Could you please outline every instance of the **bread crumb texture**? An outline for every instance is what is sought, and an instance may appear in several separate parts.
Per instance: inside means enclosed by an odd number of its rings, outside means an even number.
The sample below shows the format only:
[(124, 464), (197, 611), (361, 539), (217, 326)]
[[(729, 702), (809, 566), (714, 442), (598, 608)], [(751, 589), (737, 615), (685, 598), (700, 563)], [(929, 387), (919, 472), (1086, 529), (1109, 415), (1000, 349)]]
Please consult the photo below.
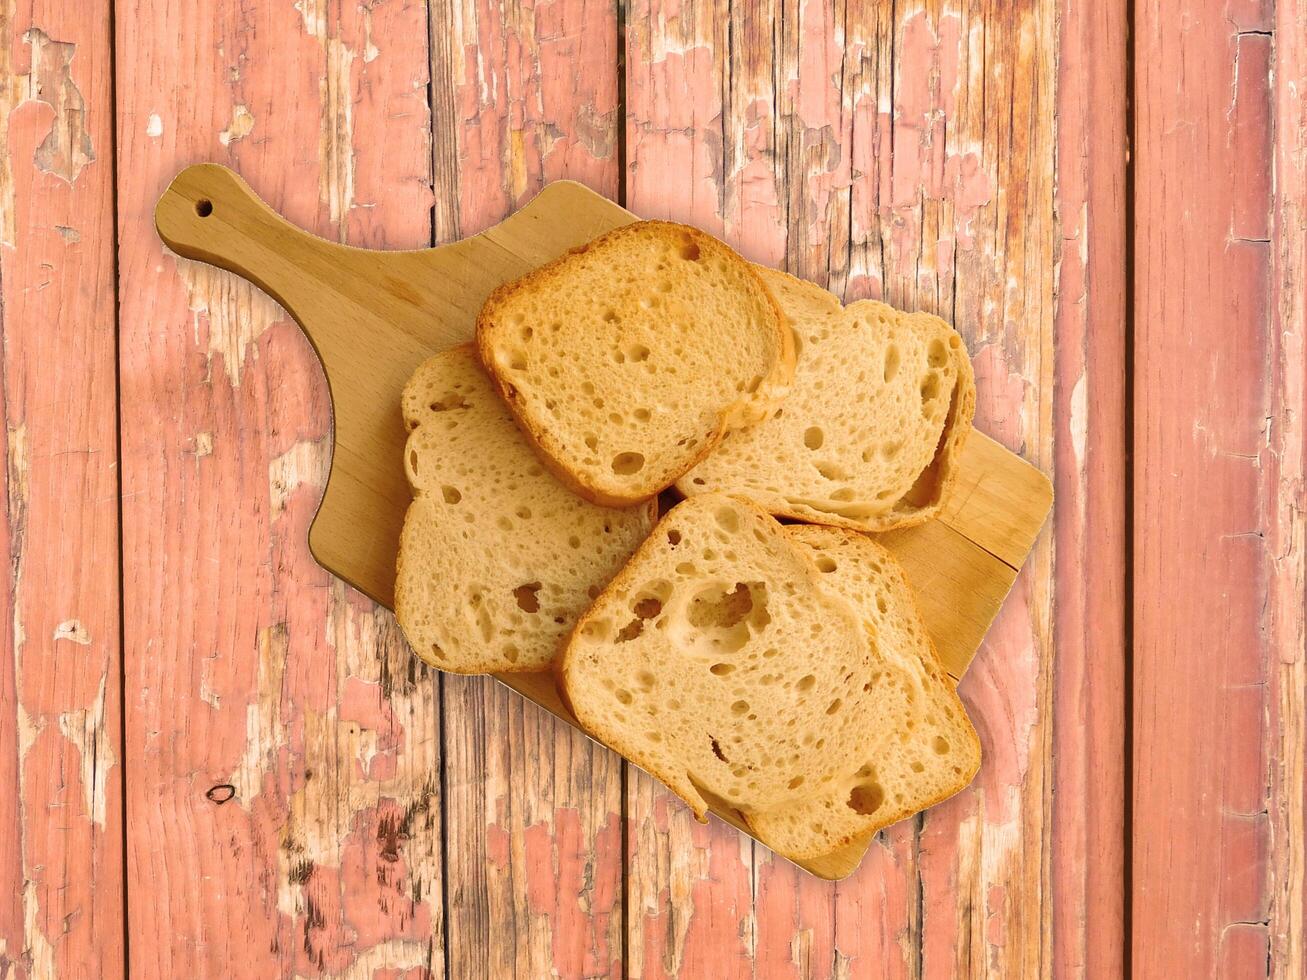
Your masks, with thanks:
[(919, 523), (935, 515), (955, 474), (959, 455), (971, 428), (976, 396), (971, 365), (961, 337), (942, 319), (925, 313), (906, 314), (876, 301), (860, 301), (845, 307), (828, 291), (780, 272), (759, 268), (759, 273), (783, 311), (793, 333), (798, 362), (789, 395), (779, 412), (762, 424), (727, 435), (715, 452), (677, 482), (681, 493), (726, 492), (745, 495), (775, 515), (875, 532)]
[(621, 227), (492, 294), (478, 318), (477, 335), (481, 357), (520, 424), (554, 471), (577, 490), (598, 502), (621, 503), (649, 498), (674, 482), (717, 444), (723, 432), (767, 418), (782, 398), (793, 373), (793, 351), (776, 304), (753, 267), (720, 241), (692, 227), (650, 220)]
[(402, 411), (409, 432), (404, 463), (414, 496), (403, 526), (397, 570), (396, 618), (420, 658), (441, 669), (464, 673), (538, 670), (548, 668), (575, 622), (651, 530), (657, 515), (652, 503), (619, 510), (596, 505), (574, 495), (544, 467), (495, 392), (470, 344), (434, 355), (417, 370), (403, 392)]
[(565, 694), (584, 728), (669, 785), (703, 818), (711, 803), (737, 810), (760, 839), (781, 853), (800, 859), (818, 856), (958, 790), (973, 776), (980, 757), (974, 732), (940, 670), (901, 574), (887, 553), (867, 539), (831, 529), (783, 527), (754, 504), (717, 493), (689, 498), (671, 510), (578, 624), (560, 666)]

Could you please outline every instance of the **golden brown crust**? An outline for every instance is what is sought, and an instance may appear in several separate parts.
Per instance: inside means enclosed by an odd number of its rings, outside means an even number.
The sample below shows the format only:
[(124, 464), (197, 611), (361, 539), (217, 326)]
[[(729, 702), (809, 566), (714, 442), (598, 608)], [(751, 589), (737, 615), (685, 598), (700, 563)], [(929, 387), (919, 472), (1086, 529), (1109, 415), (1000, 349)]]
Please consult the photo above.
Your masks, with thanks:
[[(575, 493), (599, 505), (623, 508), (656, 496), (709, 455), (728, 431), (762, 420), (777, 408), (793, 378), (797, 358), (791, 333), (779, 304), (754, 268), (725, 243), (692, 226), (657, 220), (635, 222), (619, 227), (573, 249), (519, 279), (499, 285), (485, 301), (476, 321), (475, 344), (481, 363), (531, 445), (552, 473)], [(628, 235), (651, 230), (664, 234), (687, 235), (714, 250), (721, 250), (756, 287), (774, 313), (776, 356), (772, 370), (759, 388), (770, 396), (756, 397), (750, 394), (721, 408), (716, 431), (704, 433), (699, 445), (682, 470), (650, 492), (636, 495), (616, 494), (585, 481), (584, 475), (571, 471), (563, 461), (564, 451), (550, 433), (527, 416), (515, 387), (497, 372), (493, 356), (495, 323), (493, 317), (504, 300), (515, 291), (539, 288), (560, 275), (569, 258)]]

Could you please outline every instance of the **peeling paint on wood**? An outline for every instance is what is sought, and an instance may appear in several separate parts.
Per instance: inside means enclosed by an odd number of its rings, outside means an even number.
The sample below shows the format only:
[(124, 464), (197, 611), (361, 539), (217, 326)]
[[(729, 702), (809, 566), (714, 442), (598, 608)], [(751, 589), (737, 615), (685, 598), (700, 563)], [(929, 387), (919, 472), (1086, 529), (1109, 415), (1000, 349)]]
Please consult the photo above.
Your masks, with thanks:
[(442, 976), (444, 967), (439, 679), (415, 663), (391, 617), (317, 568), (304, 544), (330, 454), (328, 394), (309, 345), (274, 303), (232, 276), (165, 256), (148, 218), (162, 186), (185, 163), (214, 158), (232, 164), (291, 219), (331, 238), (374, 247), (420, 247), (430, 241), (430, 132), (426, 99), (426, 7), (402, 0), (368, 4), (220, 4), (205, 18), (180, 17), (173, 4), (142, 0), (117, 7), (124, 485), (128, 719), (129, 885), (134, 974), (145, 976)]
[(0, 633), (0, 976), (20, 978), (124, 975), (119, 672), (113, 289), (112, 167), (104, 160), (112, 120), (107, 4), (34, 4), (11, 0), (0, 5), (0, 323), (0, 414), (3, 418), (5, 501), (0, 530), (5, 556), (0, 601), (6, 625)]
[[(491, 679), (449, 676), (444, 681), (447, 828), (448, 950), (451, 977), (616, 977), (622, 974), (622, 832), (621, 759)], [(555, 178), (575, 179), (610, 197), (618, 196), (616, 5), (585, 0), (513, 6), (478, 0), (464, 0), (431, 8), (435, 230), (438, 241), (465, 236), (497, 222)]]
[[(938, 311), (963, 330), (979, 366), (979, 425), (1047, 470), (1052, 465), (1052, 372), (1054, 233), (1052, 218), (1054, 13), (1052, 3), (1025, 3), (983, 21), (980, 4), (946, 12), (929, 5), (859, 8), (816, 3), (734, 6), (726, 25), (708, 4), (634, 3), (628, 22), (628, 199), (638, 214), (686, 220), (715, 231), (756, 259), (782, 265), (855, 298), (880, 295), (902, 308)], [(1051, 957), (1044, 842), (1050, 823), (1051, 547), (1046, 535), (963, 687), (988, 755), (975, 788), (925, 815), (920, 842), (912, 826), (894, 829), (891, 856), (837, 887), (798, 874), (762, 849), (737, 862), (726, 831), (704, 830), (701, 847), (733, 853), (728, 862), (691, 861), (669, 832), (674, 823), (647, 815), (649, 807), (670, 806), (633, 773), (631, 784), (631, 961), (650, 975), (693, 961), (697, 917), (709, 915), (713, 935), (747, 935), (747, 943), (717, 943), (702, 963), (731, 976), (948, 975), (958, 964), (995, 975), (1041, 975)], [(720, 899), (650, 901), (658, 882), (688, 863)], [(870, 915), (853, 929), (843, 909)]]

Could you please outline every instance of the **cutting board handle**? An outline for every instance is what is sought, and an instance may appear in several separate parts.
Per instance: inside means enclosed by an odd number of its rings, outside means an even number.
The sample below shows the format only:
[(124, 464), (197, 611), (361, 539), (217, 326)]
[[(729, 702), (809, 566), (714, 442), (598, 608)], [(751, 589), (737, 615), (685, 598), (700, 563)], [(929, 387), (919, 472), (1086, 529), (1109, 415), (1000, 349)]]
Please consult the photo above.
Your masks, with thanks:
[(236, 173), (216, 163), (192, 165), (178, 174), (165, 191), (155, 209), (155, 225), (162, 240), (178, 255), (218, 266), (251, 281), (272, 296), (302, 324), (301, 306), (320, 286), (339, 276), (340, 251), (352, 251), (313, 235), (289, 223), (262, 201)]

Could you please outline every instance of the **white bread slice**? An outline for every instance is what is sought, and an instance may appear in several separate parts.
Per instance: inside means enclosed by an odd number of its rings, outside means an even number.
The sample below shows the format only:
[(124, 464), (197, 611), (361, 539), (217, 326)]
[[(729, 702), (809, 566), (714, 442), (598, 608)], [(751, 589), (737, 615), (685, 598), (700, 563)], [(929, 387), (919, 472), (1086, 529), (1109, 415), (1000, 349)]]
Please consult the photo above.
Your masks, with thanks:
[(863, 760), (865, 714), (860, 707), (873, 665), (861, 620), (847, 599), (823, 590), (816, 564), (791, 543), (780, 524), (748, 501), (722, 495), (702, 495), (675, 506), (580, 621), (560, 662), (561, 689), (585, 730), (668, 784), (703, 820), (712, 801), (747, 812), (801, 803), (828, 781), (850, 779)]
[(783, 408), (763, 424), (726, 435), (716, 450), (676, 483), (686, 496), (704, 492), (725, 492), (748, 496), (774, 515), (867, 531), (879, 531), (921, 523), (936, 514), (956, 474), (960, 452), (971, 429), (976, 397), (972, 367), (961, 337), (940, 318), (924, 313), (907, 314), (875, 301), (859, 301), (845, 307), (828, 291), (775, 270), (758, 269), (792, 327), (799, 356), (792, 386)]
[(720, 241), (696, 229), (663, 221), (644, 221), (621, 227), (492, 293), (476, 323), (479, 355), (521, 426), (556, 475), (590, 500), (617, 506), (649, 498), (670, 485), (709, 452), (725, 432), (764, 419), (780, 401), (793, 373), (792, 336), (753, 267)]
[(657, 518), (654, 502), (623, 510), (606, 509), (579, 498), (548, 473), (514, 423), (468, 344), (433, 356), (419, 367), (402, 392), (402, 411), (409, 430), (404, 463), (414, 495), (401, 534), (395, 601), (396, 617), (415, 652), (434, 667), (461, 673), (529, 671), (547, 669), (579, 616), (645, 537)]
[(975, 730), (940, 663), (917, 610), (913, 594), (901, 570), (889, 552), (866, 536), (835, 528), (795, 525), (784, 528), (788, 537), (816, 561), (825, 589), (855, 605), (861, 614), (872, 655), (871, 690), (860, 706), (858, 747), (847, 765), (815, 795), (769, 810), (744, 814), (752, 832), (776, 851), (797, 859), (809, 859), (832, 851), (951, 796), (972, 781), (980, 762), (980, 745)]

